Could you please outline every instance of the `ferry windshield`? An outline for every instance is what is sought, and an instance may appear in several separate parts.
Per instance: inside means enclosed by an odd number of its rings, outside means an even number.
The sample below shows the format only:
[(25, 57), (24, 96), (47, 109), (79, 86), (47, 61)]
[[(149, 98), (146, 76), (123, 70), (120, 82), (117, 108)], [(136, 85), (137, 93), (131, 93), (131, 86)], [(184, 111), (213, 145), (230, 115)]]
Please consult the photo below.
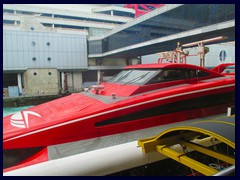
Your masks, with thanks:
[(156, 69), (158, 70), (154, 69), (149, 70), (143, 69), (127, 69), (129, 70), (124, 70), (122, 71), (118, 74), (114, 76), (106, 82), (111, 82), (125, 84), (144, 84), (150, 80), (153, 77), (161, 71), (162, 70)]

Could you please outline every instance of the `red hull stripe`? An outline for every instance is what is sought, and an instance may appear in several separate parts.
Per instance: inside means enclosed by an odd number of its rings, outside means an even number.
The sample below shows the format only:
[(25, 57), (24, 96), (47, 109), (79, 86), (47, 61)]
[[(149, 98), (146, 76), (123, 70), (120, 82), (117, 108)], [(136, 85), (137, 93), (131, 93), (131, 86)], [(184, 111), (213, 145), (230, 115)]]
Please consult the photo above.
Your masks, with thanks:
[(235, 84), (230, 84), (228, 85), (227, 85), (215, 87), (204, 89), (197, 90), (189, 92), (181, 93), (172, 95), (146, 101), (139, 103), (127, 106), (122, 107), (107, 111), (92, 115), (77, 119), (66, 122), (61, 123), (37, 130), (27, 133), (17, 136), (13, 137), (3, 141), (4, 142), (10, 141), (16, 139), (26, 136), (34, 134), (40, 132), (55, 128), (69, 124), (84, 120), (102, 115), (125, 109), (131, 108), (137, 106), (146, 104), (154, 102), (159, 101), (176, 97), (186, 95), (203, 92), (206, 91), (213, 90), (235, 86)]

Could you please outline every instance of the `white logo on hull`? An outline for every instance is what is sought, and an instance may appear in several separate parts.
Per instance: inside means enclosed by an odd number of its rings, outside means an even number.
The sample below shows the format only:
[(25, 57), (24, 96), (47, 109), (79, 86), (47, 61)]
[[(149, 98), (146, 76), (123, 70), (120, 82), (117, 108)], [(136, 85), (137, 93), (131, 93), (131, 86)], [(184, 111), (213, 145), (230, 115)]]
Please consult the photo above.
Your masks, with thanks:
[(23, 112), (18, 112), (12, 115), (10, 119), (10, 122), (12, 126), (20, 128), (28, 128), (29, 126), (28, 120), (28, 116), (29, 114), (39, 117), (40, 117), (42, 116), (37, 113), (32, 111), (21, 111)]

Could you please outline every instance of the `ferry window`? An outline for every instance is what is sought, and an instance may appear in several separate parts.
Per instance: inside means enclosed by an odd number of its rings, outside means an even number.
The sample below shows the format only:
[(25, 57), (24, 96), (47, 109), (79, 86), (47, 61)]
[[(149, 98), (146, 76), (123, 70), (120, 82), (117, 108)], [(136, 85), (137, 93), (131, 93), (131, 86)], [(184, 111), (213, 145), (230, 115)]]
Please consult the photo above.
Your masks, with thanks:
[(189, 78), (188, 72), (184, 69), (168, 69), (166, 70), (165, 70), (156, 75), (148, 84), (156, 83), (160, 82), (169, 81), (185, 79)]
[(153, 77), (154, 76), (162, 70), (148, 69), (130, 69), (128, 70), (124, 70), (107, 81), (108, 82), (112, 82), (126, 84), (143, 84)]
[(197, 76), (196, 70), (190, 70), (190, 78), (196, 78)]
[(199, 70), (197, 70), (197, 76), (200, 77), (204, 77), (209, 76), (209, 74), (203, 71)]
[(187, 78), (185, 73), (181, 70), (176, 70), (176, 69), (174, 70), (165, 70), (163, 73), (164, 79), (169, 81), (174, 80), (185, 79)]
[(190, 77), (192, 78), (201, 77), (205, 77), (210, 75), (206, 72), (199, 70), (190, 70)]

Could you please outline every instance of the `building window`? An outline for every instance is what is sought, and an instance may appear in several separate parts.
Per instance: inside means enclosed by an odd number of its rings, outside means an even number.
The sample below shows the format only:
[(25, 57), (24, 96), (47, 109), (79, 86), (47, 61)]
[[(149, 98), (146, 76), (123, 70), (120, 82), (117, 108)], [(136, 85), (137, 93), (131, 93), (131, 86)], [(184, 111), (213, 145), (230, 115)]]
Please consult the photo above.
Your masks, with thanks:
[(46, 59), (49, 61), (51, 61), (51, 58), (49, 57)]
[(32, 46), (35, 46), (36, 44), (36, 42), (34, 41), (32, 41)]
[(36, 61), (36, 57), (33, 57), (32, 60), (35, 61)]
[(50, 42), (45, 43), (48, 45), (46, 46), (50, 46)]

